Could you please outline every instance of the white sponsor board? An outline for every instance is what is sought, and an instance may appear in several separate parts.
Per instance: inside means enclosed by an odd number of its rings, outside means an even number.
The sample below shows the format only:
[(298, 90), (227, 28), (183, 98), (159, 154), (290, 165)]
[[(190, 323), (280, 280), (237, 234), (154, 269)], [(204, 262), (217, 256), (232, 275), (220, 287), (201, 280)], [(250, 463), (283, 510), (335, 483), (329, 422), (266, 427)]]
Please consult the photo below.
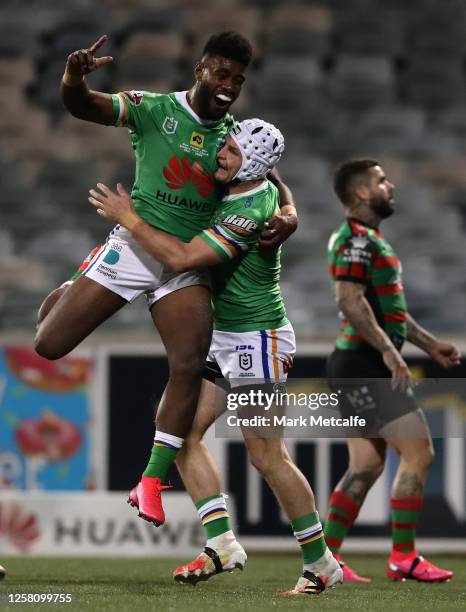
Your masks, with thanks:
[(204, 545), (204, 533), (194, 506), (186, 493), (173, 492), (164, 495), (164, 509), (168, 518), (166, 524), (158, 528), (138, 517), (136, 509), (126, 505), (126, 493), (33, 493), (2, 491), (0, 498), (0, 555), (57, 556), (97, 556), (148, 557), (153, 556), (174, 557), (187, 556), (187, 560), (198, 554)]

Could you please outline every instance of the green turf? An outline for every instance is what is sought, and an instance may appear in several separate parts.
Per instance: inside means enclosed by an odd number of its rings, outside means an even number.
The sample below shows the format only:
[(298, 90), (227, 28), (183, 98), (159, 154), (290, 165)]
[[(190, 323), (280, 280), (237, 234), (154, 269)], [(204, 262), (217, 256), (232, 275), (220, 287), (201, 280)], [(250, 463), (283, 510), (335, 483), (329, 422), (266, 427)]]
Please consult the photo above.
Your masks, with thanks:
[[(455, 571), (455, 578), (447, 584), (423, 584), (412, 581), (401, 583), (390, 583), (384, 576), (385, 557), (368, 556), (346, 557), (357, 571), (373, 578), (371, 585), (357, 584), (341, 585), (318, 596), (280, 597), (278, 593), (293, 586), (301, 569), (298, 557), (279, 555), (256, 555), (252, 554), (244, 572), (217, 576), (195, 587), (173, 584), (170, 573), (177, 563), (171, 560), (75, 559), (54, 559), (6, 558), (1, 561), (9, 573), (0, 586), (0, 610), (45, 610), (54, 609), (145, 612), (156, 610), (160, 612), (196, 612), (250, 610), (255, 612), (275, 610), (300, 610), (312, 607), (316, 610), (395, 611), (411, 612), (424, 610), (449, 611), (466, 609), (466, 557), (429, 557), (432, 561)], [(73, 604), (7, 604), (8, 593), (72, 593)]]

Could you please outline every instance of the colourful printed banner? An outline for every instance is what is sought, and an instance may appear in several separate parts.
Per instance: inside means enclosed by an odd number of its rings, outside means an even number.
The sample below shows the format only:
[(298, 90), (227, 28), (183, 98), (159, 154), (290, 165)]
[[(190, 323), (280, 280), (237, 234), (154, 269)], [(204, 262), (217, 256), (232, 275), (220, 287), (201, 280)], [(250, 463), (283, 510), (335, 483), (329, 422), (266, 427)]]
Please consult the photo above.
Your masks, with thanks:
[(94, 488), (91, 455), (91, 415), (90, 384), (93, 371), (93, 360), (83, 357), (66, 357), (56, 361), (48, 361), (40, 357), (29, 347), (12, 347), (0, 348), (0, 488), (18, 490), (86, 490)]

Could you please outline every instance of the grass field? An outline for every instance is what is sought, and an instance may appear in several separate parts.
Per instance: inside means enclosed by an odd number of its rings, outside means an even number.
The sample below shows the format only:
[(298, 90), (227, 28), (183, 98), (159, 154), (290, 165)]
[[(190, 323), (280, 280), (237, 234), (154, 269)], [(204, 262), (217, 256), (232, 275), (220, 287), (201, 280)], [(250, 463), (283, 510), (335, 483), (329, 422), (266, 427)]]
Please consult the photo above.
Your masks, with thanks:
[[(105, 610), (183, 612), (190, 610), (196, 612), (253, 610), (257, 612), (268, 610), (299, 610), (313, 608), (317, 610), (392, 611), (433, 610), (440, 611), (466, 610), (466, 557), (428, 557), (433, 561), (455, 571), (455, 578), (447, 584), (423, 584), (412, 581), (391, 584), (384, 576), (385, 557), (369, 556), (358, 556), (346, 558), (361, 574), (372, 576), (372, 584), (346, 584), (325, 592), (319, 596), (281, 597), (278, 592), (293, 587), (299, 573), (300, 565), (298, 557), (278, 555), (252, 555), (243, 573), (239, 572), (217, 576), (195, 587), (176, 585), (171, 578), (171, 571), (178, 564), (172, 560), (72, 559), (44, 559), (6, 558), (1, 561), (9, 573), (0, 584), (0, 610), (24, 610), (67, 609), (101, 611)], [(10, 593), (71, 593), (74, 601), (70, 604), (7, 604)]]

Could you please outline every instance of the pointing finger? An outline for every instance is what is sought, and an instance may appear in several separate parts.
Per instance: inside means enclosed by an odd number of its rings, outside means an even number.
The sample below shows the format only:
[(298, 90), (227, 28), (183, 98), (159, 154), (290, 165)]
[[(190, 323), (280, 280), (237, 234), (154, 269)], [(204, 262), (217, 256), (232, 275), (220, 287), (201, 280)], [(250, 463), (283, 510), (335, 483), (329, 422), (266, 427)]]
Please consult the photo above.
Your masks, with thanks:
[(89, 46), (89, 51), (91, 51), (93, 53), (103, 45), (107, 39), (108, 38), (106, 34), (104, 35), (102, 35), (90, 48)]

